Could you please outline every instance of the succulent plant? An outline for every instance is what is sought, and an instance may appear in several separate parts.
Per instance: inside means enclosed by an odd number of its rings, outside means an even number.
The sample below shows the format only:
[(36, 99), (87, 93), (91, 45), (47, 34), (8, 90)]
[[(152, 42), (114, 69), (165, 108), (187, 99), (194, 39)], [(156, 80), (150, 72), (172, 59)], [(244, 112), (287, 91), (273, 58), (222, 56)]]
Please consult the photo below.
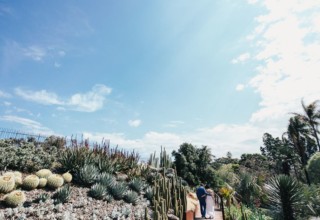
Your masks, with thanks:
[(144, 195), (150, 202), (152, 200), (154, 195), (152, 187), (148, 186), (150, 187), (147, 187), (145, 191), (145, 195)]
[(56, 189), (60, 187), (64, 184), (64, 180), (62, 176), (58, 174), (54, 174), (50, 175), (47, 179), (47, 186), (53, 189)]
[(129, 187), (133, 190), (140, 194), (141, 191), (144, 187), (144, 183), (142, 179), (138, 178), (136, 178), (132, 179), (129, 183)]
[(4, 176), (10, 176), (14, 177), (15, 176), (14, 172), (7, 172), (2, 175)]
[(14, 189), (15, 185), (15, 181), (14, 177), (10, 176), (1, 176), (0, 179), (0, 193), (6, 193), (10, 192)]
[(22, 178), (22, 173), (18, 171), (15, 171), (13, 172), (15, 177), (19, 177)]
[(37, 189), (36, 188), (38, 187), (39, 183), (39, 177), (35, 175), (30, 175), (28, 176), (24, 179), (22, 183), (22, 187), (27, 190)]
[(17, 191), (14, 191), (6, 195), (4, 200), (7, 205), (13, 207), (14, 207), (18, 206), (22, 204), (26, 201), (26, 197), (24, 193), (24, 192), (16, 190)]
[(65, 185), (65, 186), (61, 188), (58, 190), (57, 191), (52, 197), (54, 199), (54, 203), (56, 204), (63, 203), (67, 202), (69, 198), (72, 191), (72, 187), (71, 189), (70, 185)]
[(44, 202), (48, 199), (49, 199), (50, 196), (48, 195), (50, 194), (44, 193), (40, 194), (34, 201), (34, 202), (39, 203), (40, 202)]
[(126, 184), (123, 182), (117, 182), (116, 184), (112, 185), (109, 189), (110, 194), (117, 200), (119, 200), (123, 199), (125, 195), (128, 188)]
[(125, 193), (124, 198), (124, 200), (128, 203), (132, 203), (134, 205), (137, 203), (139, 196), (137, 192), (130, 190), (129, 190)]
[(72, 176), (69, 172), (65, 172), (67, 173), (62, 174), (62, 176), (64, 180), (65, 183), (70, 183), (72, 180)]
[(105, 197), (107, 194), (107, 190), (106, 186), (103, 185), (99, 183), (95, 183), (97, 184), (94, 184), (91, 188), (88, 193), (90, 194), (88, 195), (96, 199), (101, 200), (105, 199)]
[(39, 179), (39, 183), (38, 187), (40, 188), (44, 188), (45, 187), (47, 183), (47, 179), (45, 178), (41, 178)]
[(22, 185), (23, 181), (22, 182), (22, 177), (16, 176), (14, 177), (15, 183), (15, 188), (16, 188)]
[(37, 173), (36, 171), (36, 175), (40, 178), (48, 178), (51, 174), (52, 176), (52, 172), (48, 169), (43, 169), (39, 170)]
[(94, 184), (98, 176), (98, 170), (96, 166), (94, 165), (85, 165), (81, 168), (80, 168), (78, 172), (76, 173), (75, 178), (76, 182), (84, 186), (90, 186)]
[(100, 174), (97, 178), (96, 182), (101, 184), (109, 188), (110, 187), (116, 183), (116, 179), (115, 178), (112, 174), (107, 173), (104, 173)]

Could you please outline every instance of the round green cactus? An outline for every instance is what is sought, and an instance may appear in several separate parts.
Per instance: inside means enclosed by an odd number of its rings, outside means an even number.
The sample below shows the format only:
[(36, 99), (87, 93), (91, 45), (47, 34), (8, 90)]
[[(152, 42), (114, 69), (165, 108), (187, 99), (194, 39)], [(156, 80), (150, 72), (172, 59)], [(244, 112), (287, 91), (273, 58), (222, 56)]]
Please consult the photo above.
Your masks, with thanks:
[(57, 174), (54, 174), (50, 175), (47, 179), (47, 186), (49, 186), (51, 188), (55, 189), (60, 187), (64, 184), (64, 180), (62, 176)]
[(47, 179), (45, 178), (41, 178), (39, 179), (39, 183), (38, 187), (40, 188), (44, 188), (45, 187), (47, 183)]
[(8, 176), (15, 177), (15, 176), (14, 172), (7, 172), (2, 175), (4, 176)]
[(72, 180), (72, 175), (68, 172), (63, 174), (62, 175), (62, 176), (64, 180), (65, 183), (70, 183)]
[(30, 175), (26, 177), (23, 181), (22, 185), (24, 189), (29, 190), (36, 189), (38, 187), (39, 183), (39, 177), (35, 175)]
[(4, 200), (5, 202), (8, 206), (15, 207), (21, 205), (26, 201), (26, 197), (24, 193), (24, 192), (16, 190), (17, 191), (14, 191), (6, 195)]
[(6, 193), (10, 192), (14, 189), (15, 185), (15, 182), (14, 177), (10, 176), (1, 176), (0, 179), (0, 193)]
[(36, 171), (36, 175), (40, 178), (48, 178), (51, 174), (52, 176), (52, 172), (48, 169), (43, 169), (39, 170), (37, 173)]
[(22, 173), (18, 171), (15, 171), (14, 174), (15, 177), (20, 177), (22, 180)]
[(14, 177), (15, 183), (15, 188), (19, 187), (20, 185), (21, 187), (23, 180), (22, 182), (22, 177), (16, 176)]

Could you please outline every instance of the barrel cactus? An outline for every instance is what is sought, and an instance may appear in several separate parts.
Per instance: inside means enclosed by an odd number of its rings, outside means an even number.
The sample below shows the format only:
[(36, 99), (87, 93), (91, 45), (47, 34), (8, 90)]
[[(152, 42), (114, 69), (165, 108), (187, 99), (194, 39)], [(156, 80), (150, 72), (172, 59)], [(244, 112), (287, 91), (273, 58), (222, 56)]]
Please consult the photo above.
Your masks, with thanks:
[(37, 173), (36, 171), (36, 175), (40, 178), (48, 178), (51, 174), (52, 176), (52, 172), (48, 169), (43, 169), (39, 170)]
[(2, 175), (4, 176), (10, 176), (14, 177), (15, 176), (14, 172), (7, 172)]
[(15, 183), (15, 188), (16, 188), (22, 185), (23, 181), (22, 182), (22, 177), (16, 176), (14, 177)]
[(44, 188), (45, 187), (47, 183), (47, 179), (45, 178), (41, 178), (39, 179), (39, 183), (38, 187), (40, 188)]
[(13, 172), (15, 177), (19, 177), (22, 178), (22, 173), (18, 171), (14, 171), (16, 172)]
[(57, 174), (53, 174), (49, 176), (47, 180), (47, 186), (49, 186), (51, 188), (56, 189), (60, 187), (64, 184), (64, 180), (62, 176)]
[(39, 177), (35, 175), (30, 175), (28, 176), (24, 179), (22, 183), (22, 187), (27, 190), (32, 190), (37, 188), (39, 184)]
[(15, 185), (15, 182), (14, 177), (10, 176), (1, 176), (0, 179), (0, 193), (6, 193), (10, 192), (14, 189)]
[(65, 183), (70, 183), (72, 180), (72, 176), (68, 171), (66, 174), (65, 172), (62, 176), (64, 180)]
[(6, 195), (4, 200), (7, 205), (11, 207), (15, 207), (21, 205), (26, 201), (26, 197), (24, 193), (24, 192), (17, 190), (15, 191), (14, 191)]

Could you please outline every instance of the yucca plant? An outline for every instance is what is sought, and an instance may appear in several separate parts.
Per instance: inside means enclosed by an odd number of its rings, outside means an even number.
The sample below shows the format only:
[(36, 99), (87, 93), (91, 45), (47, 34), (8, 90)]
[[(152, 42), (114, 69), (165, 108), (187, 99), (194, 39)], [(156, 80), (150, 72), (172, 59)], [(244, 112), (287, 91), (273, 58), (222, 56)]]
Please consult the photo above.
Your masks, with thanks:
[(89, 186), (93, 185), (96, 181), (97, 178), (99, 174), (97, 167), (94, 165), (84, 165), (83, 167), (79, 169), (79, 170), (75, 175), (75, 181), (80, 184), (84, 186)]
[(116, 183), (116, 181), (115, 177), (111, 174), (107, 173), (101, 173), (103, 174), (99, 174), (96, 180), (96, 182), (101, 184), (108, 188), (110, 187)]
[(144, 187), (144, 181), (142, 179), (138, 178), (136, 178), (132, 179), (129, 183), (129, 187), (133, 190), (140, 194), (140, 193)]
[(139, 198), (139, 196), (137, 192), (130, 190), (129, 190), (125, 193), (124, 198), (124, 200), (128, 203), (132, 203), (134, 205), (136, 204)]
[(71, 189), (70, 185), (65, 185), (65, 186), (57, 190), (57, 191), (54, 195), (53, 193), (52, 199), (54, 200), (54, 204), (64, 203), (68, 201), (70, 197), (71, 191), (72, 193), (72, 187)]
[(301, 205), (303, 201), (303, 190), (301, 186), (298, 181), (289, 176), (283, 175), (279, 175), (274, 177), (273, 177), (265, 187), (268, 196), (269, 202), (269, 208), (274, 215), (274, 219), (295, 220), (299, 214), (298, 210)]
[(125, 184), (127, 183), (121, 182), (116, 182), (116, 184), (112, 185), (109, 189), (110, 194), (112, 195), (114, 199), (119, 200), (123, 199), (128, 189), (127, 185)]
[(91, 188), (88, 193), (89, 195), (90, 196), (96, 199), (101, 200), (105, 199), (105, 198), (107, 194), (107, 190), (106, 186), (103, 185), (99, 183), (95, 183), (97, 184), (94, 184)]

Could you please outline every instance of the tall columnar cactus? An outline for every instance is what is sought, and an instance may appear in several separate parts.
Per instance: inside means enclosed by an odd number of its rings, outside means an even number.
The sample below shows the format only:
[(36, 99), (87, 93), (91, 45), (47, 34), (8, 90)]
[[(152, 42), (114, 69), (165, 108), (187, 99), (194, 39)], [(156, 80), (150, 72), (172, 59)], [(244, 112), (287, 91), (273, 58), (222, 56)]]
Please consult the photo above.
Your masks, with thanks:
[(52, 176), (52, 172), (48, 169), (43, 169), (39, 170), (37, 173), (36, 171), (36, 175), (40, 178), (48, 178), (51, 174)]
[(65, 172), (67, 173), (62, 174), (62, 176), (64, 180), (65, 183), (70, 183), (72, 180), (72, 176), (69, 172)]
[(6, 195), (4, 200), (7, 205), (11, 207), (15, 207), (21, 205), (26, 201), (26, 197), (24, 193), (24, 192), (16, 190), (17, 191), (14, 191)]
[(47, 179), (47, 186), (51, 188), (56, 189), (60, 187), (64, 184), (64, 180), (62, 176), (58, 174), (54, 174), (50, 175)]
[(32, 190), (37, 188), (39, 184), (39, 177), (35, 175), (30, 175), (28, 176), (24, 179), (22, 183), (22, 187), (27, 190)]
[(1, 176), (0, 179), (0, 193), (6, 193), (10, 192), (14, 189), (15, 185), (15, 181), (14, 177), (10, 176)]

